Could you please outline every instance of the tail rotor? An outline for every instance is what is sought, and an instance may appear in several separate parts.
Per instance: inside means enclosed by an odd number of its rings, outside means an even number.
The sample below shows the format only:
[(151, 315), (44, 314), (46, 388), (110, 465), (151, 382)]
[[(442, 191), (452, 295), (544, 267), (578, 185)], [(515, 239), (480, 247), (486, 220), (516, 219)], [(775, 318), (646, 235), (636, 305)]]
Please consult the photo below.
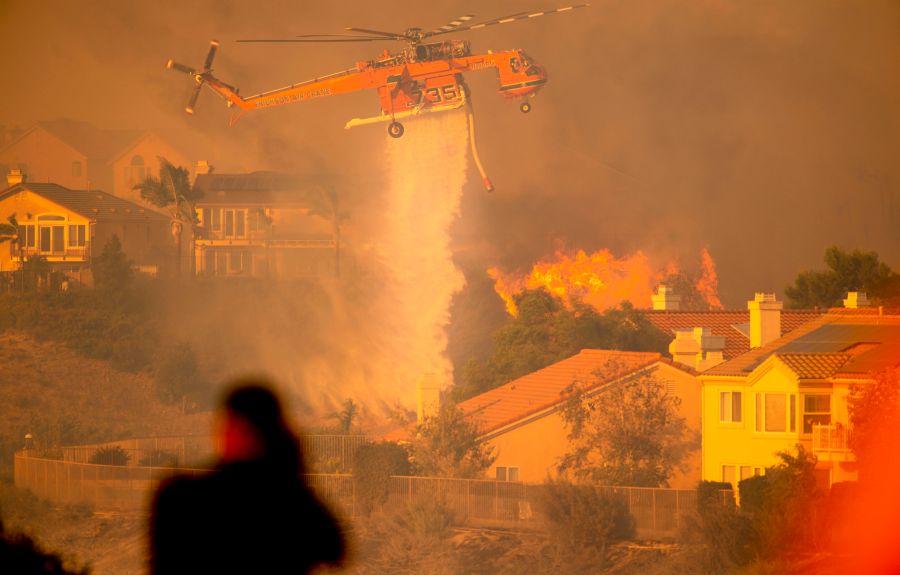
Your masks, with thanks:
[(202, 70), (198, 71), (186, 65), (175, 62), (171, 59), (167, 62), (166, 68), (185, 73), (193, 77), (195, 83), (195, 87), (189, 99), (188, 104), (184, 110), (189, 114), (193, 114), (196, 103), (203, 85), (207, 78), (212, 77), (212, 65), (219, 43), (216, 39), (210, 42), (210, 47)]

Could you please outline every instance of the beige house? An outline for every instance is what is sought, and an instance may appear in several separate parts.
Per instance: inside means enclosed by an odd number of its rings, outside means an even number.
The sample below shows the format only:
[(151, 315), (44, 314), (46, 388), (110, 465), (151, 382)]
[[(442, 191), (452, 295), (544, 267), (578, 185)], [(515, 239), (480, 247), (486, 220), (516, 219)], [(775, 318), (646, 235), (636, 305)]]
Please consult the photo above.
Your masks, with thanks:
[(30, 182), (52, 182), (70, 189), (104, 189), (118, 197), (140, 203), (144, 203), (132, 187), (149, 175), (158, 176), (160, 155), (174, 164), (191, 168), (191, 162), (183, 153), (151, 132), (132, 130), (117, 130), (99, 129), (88, 123), (65, 119), (37, 123), (0, 147), (0, 173), (5, 175), (15, 168)]
[(329, 190), (310, 178), (271, 172), (256, 172), (247, 174), (199, 174), (194, 185), (204, 193), (196, 205), (199, 222), (194, 240), (196, 274), (204, 276), (264, 277), (282, 279), (335, 274), (338, 270), (339, 256), (339, 228), (333, 216), (336, 198)]
[(118, 236), (124, 251), (142, 271), (154, 273), (167, 263), (167, 244), (170, 240), (168, 218), (154, 211), (98, 190), (73, 190), (56, 184), (25, 182), (15, 184), (0, 192), (0, 221), (6, 222), (13, 215), (18, 225), (18, 238), (0, 245), (0, 272), (18, 271), (26, 259), (40, 256), (56, 270), (86, 283), (91, 281), (89, 270), (92, 257), (98, 255), (113, 235)]
[[(570, 446), (562, 413), (565, 401), (564, 391), (575, 382), (585, 386), (587, 395), (600, 394), (618, 384), (639, 377), (650, 377), (664, 384), (667, 393), (681, 399), (680, 410), (690, 429), (698, 433), (700, 426), (700, 393), (699, 384), (692, 370), (674, 364), (657, 353), (615, 351), (584, 349), (578, 354), (462, 402), (459, 407), (478, 425), (482, 440), (493, 446), (498, 457), (491, 472), (496, 479), (540, 483), (550, 475), (555, 475), (558, 463)], [(693, 489), (700, 478), (700, 455), (698, 449), (691, 456), (685, 469), (670, 479), (669, 487)]]
[[(818, 458), (817, 471), (821, 485), (856, 479), (856, 466), (849, 442), (852, 432), (849, 416), (848, 397), (851, 385), (871, 382), (878, 371), (897, 367), (900, 363), (900, 314), (865, 306), (865, 294), (850, 293), (845, 308), (833, 309), (787, 334), (765, 342), (746, 353), (708, 369), (699, 376), (702, 388), (703, 426), (702, 474), (704, 479), (736, 483), (742, 479), (764, 472), (766, 468), (779, 462), (776, 452), (793, 450), (799, 443)], [(770, 306), (770, 315), (762, 321), (778, 332), (780, 307)], [(775, 301), (758, 295), (754, 301)]]

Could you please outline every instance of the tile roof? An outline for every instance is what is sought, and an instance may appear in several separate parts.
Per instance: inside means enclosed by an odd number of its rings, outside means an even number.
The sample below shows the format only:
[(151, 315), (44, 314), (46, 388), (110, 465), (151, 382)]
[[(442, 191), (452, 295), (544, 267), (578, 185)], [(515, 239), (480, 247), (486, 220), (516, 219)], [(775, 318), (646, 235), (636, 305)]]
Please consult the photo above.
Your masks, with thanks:
[(701, 375), (708, 376), (746, 376), (773, 353), (796, 354), (805, 354), (841, 353), (850, 350), (860, 343), (878, 344), (867, 348), (857, 355), (848, 352), (851, 357), (837, 370), (836, 374), (866, 373), (900, 363), (900, 315), (893, 314), (885, 315), (879, 309), (867, 308), (853, 310), (836, 307), (815, 320), (810, 321), (778, 339), (707, 370)]
[(650, 365), (661, 360), (660, 353), (630, 352), (585, 349), (577, 354), (460, 403), (460, 408), (477, 422), (482, 433), (486, 433), (562, 402), (562, 391), (575, 382), (588, 382), (594, 387)]
[(145, 207), (98, 190), (73, 190), (53, 183), (35, 183), (25, 182), (8, 188), (0, 193), (0, 201), (22, 191), (30, 191), (78, 214), (93, 221), (142, 222), (169, 223), (168, 217)]
[(203, 191), (203, 198), (197, 202), (198, 206), (213, 205), (264, 205), (299, 206), (317, 209), (329, 209), (326, 192), (327, 188), (321, 181), (311, 177), (264, 171), (245, 174), (202, 174), (197, 176), (194, 186)]
[(851, 354), (841, 353), (776, 353), (775, 355), (801, 379), (825, 379), (833, 375), (851, 358)]
[[(726, 360), (731, 359), (749, 351), (749, 310), (712, 310), (708, 311), (664, 310), (644, 310), (644, 314), (651, 323), (666, 334), (673, 336), (676, 330), (703, 327), (709, 328), (714, 336), (725, 336), (725, 346), (723, 353)], [(809, 321), (821, 316), (825, 311), (809, 310), (783, 310), (781, 313), (782, 335), (789, 333)]]

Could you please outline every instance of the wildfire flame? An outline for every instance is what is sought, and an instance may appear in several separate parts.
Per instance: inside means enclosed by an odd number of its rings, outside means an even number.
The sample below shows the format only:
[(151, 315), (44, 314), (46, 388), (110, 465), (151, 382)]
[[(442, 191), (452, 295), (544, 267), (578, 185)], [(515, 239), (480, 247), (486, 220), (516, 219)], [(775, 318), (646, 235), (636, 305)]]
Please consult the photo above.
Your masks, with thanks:
[[(552, 261), (537, 262), (527, 275), (503, 272), (494, 266), (486, 271), (494, 281), (494, 289), (503, 300), (507, 310), (513, 317), (519, 314), (513, 296), (527, 289), (543, 288), (562, 299), (570, 308), (576, 300), (585, 303), (600, 311), (615, 307), (625, 300), (640, 308), (647, 307), (656, 288), (664, 279), (679, 274), (679, 266), (673, 260), (655, 270), (644, 252), (638, 251), (628, 257), (618, 258), (607, 249), (601, 249), (589, 255), (583, 250), (579, 250), (572, 256), (558, 249)], [(695, 285), (697, 291), (711, 308), (722, 308), (717, 293), (718, 283), (714, 261), (705, 248), (701, 253), (701, 275)]]
[(709, 304), (712, 309), (723, 309), (723, 306), (718, 297), (718, 279), (715, 263), (706, 247), (701, 250), (701, 276), (697, 281), (695, 285), (697, 290)]

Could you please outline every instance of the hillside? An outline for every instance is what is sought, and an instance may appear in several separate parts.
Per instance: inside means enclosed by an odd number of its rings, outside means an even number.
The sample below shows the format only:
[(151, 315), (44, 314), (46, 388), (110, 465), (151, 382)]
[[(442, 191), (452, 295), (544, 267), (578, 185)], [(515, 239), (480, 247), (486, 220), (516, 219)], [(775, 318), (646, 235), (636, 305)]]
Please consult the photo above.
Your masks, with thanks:
[(208, 432), (210, 420), (208, 412), (182, 416), (180, 407), (164, 405), (154, 396), (152, 379), (145, 373), (128, 373), (113, 369), (107, 361), (87, 359), (61, 345), (37, 340), (20, 332), (0, 333), (0, 468), (0, 516), (9, 530), (29, 533), (47, 550), (60, 553), (77, 564), (91, 564), (93, 574), (141, 572), (144, 561), (144, 536), (145, 522), (144, 518), (96, 514), (84, 506), (60, 506), (41, 501), (11, 486), (13, 451), (21, 448), (26, 432), (33, 435), (36, 448), (52, 448), (63, 445), (97, 442), (132, 437), (194, 434)]

